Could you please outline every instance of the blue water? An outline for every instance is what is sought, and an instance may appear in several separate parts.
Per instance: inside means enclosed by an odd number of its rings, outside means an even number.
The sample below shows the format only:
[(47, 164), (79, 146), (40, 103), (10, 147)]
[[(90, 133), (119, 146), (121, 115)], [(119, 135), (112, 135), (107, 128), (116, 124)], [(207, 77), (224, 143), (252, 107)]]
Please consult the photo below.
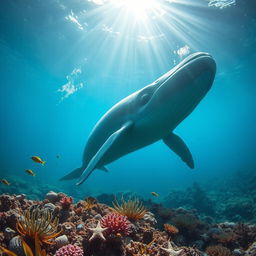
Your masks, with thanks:
[[(9, 0), (1, 3), (0, 16), (0, 70), (1, 74), (0, 115), (0, 135), (1, 179), (5, 178), (14, 184), (16, 180), (24, 180), (27, 186), (39, 187), (45, 184), (53, 189), (62, 189), (71, 194), (77, 189), (84, 194), (115, 193), (119, 191), (129, 191), (147, 196), (152, 191), (157, 191), (160, 195), (164, 195), (174, 188), (184, 188), (196, 181), (210, 187), (214, 187), (238, 171), (256, 168), (255, 155), (256, 139), (255, 135), (256, 125), (256, 80), (255, 69), (256, 51), (256, 6), (253, 0), (227, 1), (209, 1), (205, 0), (185, 1), (157, 1), (164, 13), (148, 10), (143, 20), (133, 16), (132, 11), (105, 1), (24, 0), (20, 1)], [(166, 72), (188, 55), (197, 51), (209, 52), (217, 62), (217, 74), (212, 88), (196, 109), (174, 131), (182, 137), (192, 152), (195, 162), (195, 169), (191, 170), (172, 152), (161, 141), (126, 156), (108, 165), (109, 174), (96, 170), (85, 183), (78, 188), (74, 185), (76, 181), (59, 182), (58, 179), (81, 165), (83, 149), (90, 131), (101, 116), (112, 106), (123, 98), (150, 83)], [(46, 161), (45, 167), (35, 163), (29, 158), (36, 154)], [(36, 174), (35, 178), (25, 173), (24, 169), (32, 169)], [(1, 184), (3, 190), (8, 187)]]

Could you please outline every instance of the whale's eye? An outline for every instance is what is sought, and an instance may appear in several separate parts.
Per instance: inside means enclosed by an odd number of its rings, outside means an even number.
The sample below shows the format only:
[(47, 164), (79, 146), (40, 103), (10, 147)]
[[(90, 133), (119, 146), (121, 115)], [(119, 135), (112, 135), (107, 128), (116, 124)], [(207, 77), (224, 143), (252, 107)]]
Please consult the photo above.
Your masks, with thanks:
[(151, 96), (150, 94), (146, 93), (142, 95), (140, 101), (141, 105), (144, 105), (150, 100)]

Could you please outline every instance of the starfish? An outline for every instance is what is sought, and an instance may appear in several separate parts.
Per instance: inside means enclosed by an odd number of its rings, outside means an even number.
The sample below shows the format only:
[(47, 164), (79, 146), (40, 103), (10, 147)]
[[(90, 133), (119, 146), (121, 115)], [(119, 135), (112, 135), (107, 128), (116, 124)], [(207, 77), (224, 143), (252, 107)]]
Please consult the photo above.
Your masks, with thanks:
[(89, 230), (93, 232), (93, 233), (89, 240), (90, 241), (96, 238), (97, 237), (103, 239), (101, 240), (106, 240), (103, 234), (104, 231), (108, 229), (109, 228), (102, 228), (99, 220), (96, 227), (97, 228), (88, 228)]
[(168, 241), (168, 247), (167, 249), (162, 247), (160, 248), (163, 250), (169, 253), (169, 256), (177, 256), (183, 251), (182, 249), (175, 251), (177, 250), (174, 250), (172, 245), (170, 241)]

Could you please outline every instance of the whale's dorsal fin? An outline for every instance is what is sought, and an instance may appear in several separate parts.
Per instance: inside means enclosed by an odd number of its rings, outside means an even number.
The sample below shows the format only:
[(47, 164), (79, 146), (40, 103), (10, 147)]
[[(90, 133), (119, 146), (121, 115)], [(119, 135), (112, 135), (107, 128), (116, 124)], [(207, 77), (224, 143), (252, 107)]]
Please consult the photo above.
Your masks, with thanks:
[(79, 181), (76, 185), (79, 185), (83, 183), (89, 176), (95, 168), (96, 168), (97, 164), (104, 155), (109, 149), (116, 140), (121, 136), (126, 133), (126, 131), (130, 129), (133, 125), (133, 123), (132, 121), (128, 121), (118, 130), (116, 131), (112, 134), (110, 136), (100, 148), (94, 156), (90, 161), (86, 168), (82, 174)]
[(194, 163), (192, 155), (189, 149), (182, 139), (180, 137), (173, 133), (170, 134), (164, 138), (163, 139), (164, 143), (180, 157), (189, 167), (193, 169), (194, 167)]

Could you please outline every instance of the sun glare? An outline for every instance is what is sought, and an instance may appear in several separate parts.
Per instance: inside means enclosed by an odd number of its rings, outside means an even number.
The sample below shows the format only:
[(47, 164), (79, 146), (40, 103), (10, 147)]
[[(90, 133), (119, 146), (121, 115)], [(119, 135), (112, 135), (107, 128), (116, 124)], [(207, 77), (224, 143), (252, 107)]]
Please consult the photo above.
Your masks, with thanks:
[(119, 8), (125, 10), (128, 14), (133, 16), (136, 20), (144, 20), (148, 18), (150, 16), (155, 14), (159, 12), (160, 8), (160, 6), (157, 0), (113, 0), (112, 2)]

